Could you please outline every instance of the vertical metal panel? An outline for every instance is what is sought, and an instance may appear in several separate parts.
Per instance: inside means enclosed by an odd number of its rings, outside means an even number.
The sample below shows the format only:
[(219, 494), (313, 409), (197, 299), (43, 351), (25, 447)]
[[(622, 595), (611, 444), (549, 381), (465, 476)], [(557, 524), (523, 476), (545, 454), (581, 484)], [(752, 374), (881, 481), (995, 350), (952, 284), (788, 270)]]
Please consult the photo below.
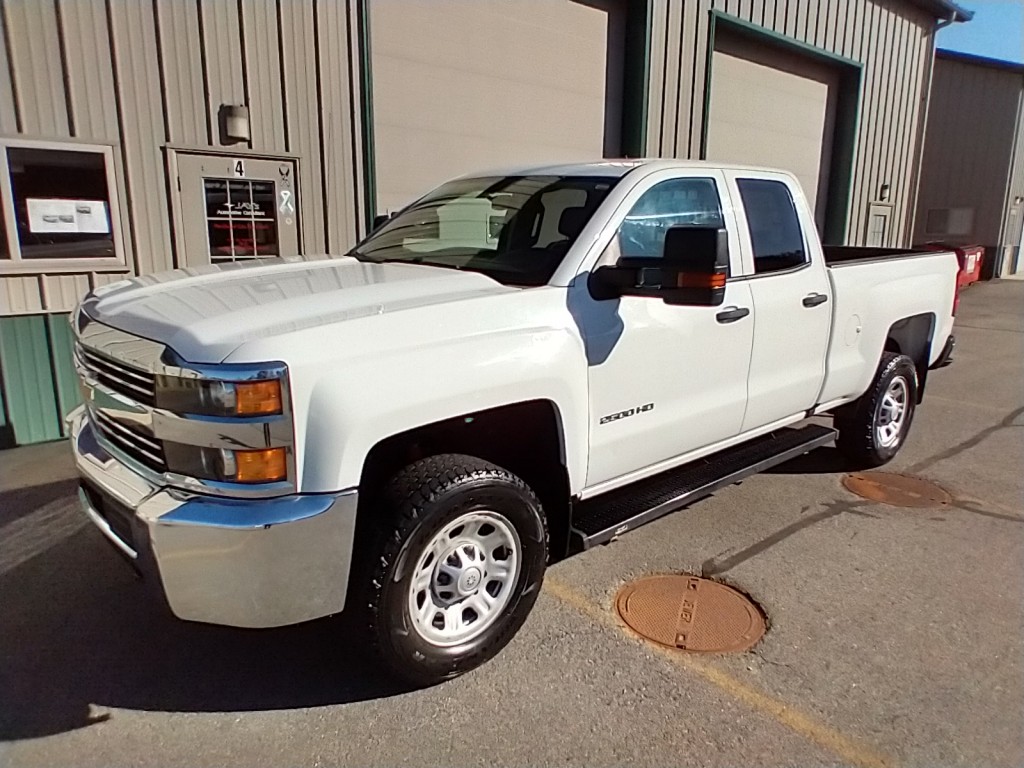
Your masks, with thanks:
[(66, 78), (72, 125), (76, 137), (106, 142), (117, 141), (117, 118), (107, 21), (104, 0), (58, 0), (61, 32), (65, 54)]
[[(1005, 247), (1009, 246), (1011, 251), (1003, 254), (1012, 258), (1012, 252), (1019, 253), (1022, 242), (1022, 220), (1024, 220), (1024, 204), (1014, 204), (1018, 197), (1024, 198), (1024, 75), (1018, 74), (1019, 88), (1016, 124), (1016, 136), (1014, 140), (1013, 161), (1004, 205), (1005, 211), (998, 242)], [(1003, 264), (1003, 274), (1007, 273), (1013, 266), (1012, 262)], [(1024, 268), (1024, 259), (1018, 255), (1017, 264), (1019, 268)]]
[(701, 155), (705, 108), (707, 103), (706, 78), (708, 58), (710, 17), (709, 13), (711, 6), (710, 0), (697, 0), (692, 7), (695, 24), (694, 73), (692, 81), (693, 96), (690, 104), (691, 114), (691, 142), (690, 157), (697, 158)]
[(242, 58), (238, 6), (228, 0), (200, 0), (201, 40), (203, 47), (209, 115), (214, 126), (213, 134), (216, 141), (218, 133), (215, 125), (220, 105), (245, 104), (246, 95), (242, 72)]
[(43, 311), (41, 284), (41, 278), (37, 276), (0, 276), (0, 314), (25, 314)]
[(357, 106), (352, 99), (354, 71), (349, 64), (350, 60), (349, 50), (350, 42), (348, 31), (353, 20), (353, 4), (332, 1), (318, 5), (318, 22), (320, 69), (322, 172), (324, 186), (327, 251), (343, 252), (355, 244), (358, 234), (359, 211), (356, 202), (356, 177), (349, 148), (357, 142), (355, 126), (358, 122)]
[(323, 184), (319, 170), (321, 163), (320, 140), (317, 116), (321, 108), (317, 91), (317, 78), (316, 33), (312, 3), (285, 2), (280, 5), (280, 44), (284, 82), (285, 117), (289, 151), (301, 156), (299, 184), (300, 221), (302, 230), (302, 251), (314, 252), (327, 250), (324, 235)]
[(153, 0), (159, 32), (160, 58), (168, 140), (180, 144), (202, 145), (211, 142), (211, 127), (204, 87), (201, 44), (199, 32), (199, 15), (196, 3), (182, 0)]
[[(253, 149), (268, 152), (281, 152), (285, 151), (284, 126), (284, 110), (282, 100), (280, 52), (278, 45), (278, 31), (276, 6), (266, 0), (240, 0), (239, 5), (243, 35), (242, 42), (250, 117)], [(329, 73), (328, 83), (343, 78), (350, 72), (348, 67), (339, 65), (339, 69)], [(345, 40), (339, 39), (336, 44), (342, 45)]]
[(89, 275), (90, 289), (95, 289), (102, 286), (118, 282), (128, 278), (131, 276), (121, 273), (92, 273)]
[(13, 90), (12, 73), (9, 64), (10, 60), (6, 43), (7, 32), (5, 15), (0, 7), (0, 132), (9, 133), (15, 133), (18, 129), (18, 112)]
[(21, 130), (26, 133), (53, 136), (70, 136), (56, 10), (53, 0), (34, 0), (34, 2), (7, 2), (0, 6), (4, 14), (9, 48), (8, 54), (12, 62), (15, 91), (21, 118)]
[[(700, 121), (694, 119), (703, 113), (703, 91), (704, 69), (707, 43), (703, 45), (695, 45), (691, 51), (685, 49), (682, 58), (685, 69), (683, 80), (684, 84), (680, 113), (686, 118), (681, 120), (680, 129), (681, 136), (678, 143), (677, 156), (689, 159), (699, 157), (701, 146)], [(708, 11), (701, 2), (689, 2), (682, 19), (682, 39), (697, 39), (699, 21), (702, 14), (705, 18)]]
[(0, 371), (8, 413), (13, 426), (15, 439), (18, 445), (56, 439), (61, 436), (57, 399), (52, 377), (47, 326), (43, 314), (20, 317), (0, 317)]
[(658, 156), (670, 157), (675, 156), (675, 144), (680, 116), (680, 103), (681, 55), (687, 46), (679, 44), (681, 25), (681, 14), (683, 10), (683, 0), (666, 0), (667, 10), (667, 37), (675, 43), (666, 46), (665, 55), (663, 98), (663, 119), (659, 127)]
[(962, 207), (974, 207), (973, 231), (963, 238), (990, 247), (1000, 246), (1007, 213), (1007, 193), (1013, 173), (1014, 138), (1020, 134), (1019, 112), (1024, 75), (957, 60), (938, 58), (935, 63), (932, 102), (929, 109), (915, 236), (922, 239), (930, 235), (926, 227), (929, 210)]
[(69, 314), (50, 314), (46, 318), (50, 348), (50, 360), (59, 417), (59, 427), (62, 435), (67, 434), (63, 418), (81, 402), (80, 392), (73, 360), (73, 336), (69, 321)]
[(164, 133), (164, 126), (153, 8), (132, 0), (109, 0), (109, 14), (115, 70), (115, 82), (119, 100), (119, 118), (130, 222), (131, 243), (135, 267), (139, 273), (152, 272), (170, 268), (172, 263), (168, 224), (166, 185), (160, 138)]
[(661, 151), (660, 143), (665, 107), (664, 101), (665, 95), (664, 81), (665, 73), (665, 59), (669, 46), (667, 39), (671, 29), (667, 22), (667, 4), (663, 2), (652, 2), (650, 42), (649, 85), (650, 92), (647, 101), (647, 133), (645, 154), (649, 156), (659, 156)]
[(59, 275), (44, 275), (42, 279), (43, 309), (49, 312), (70, 312), (78, 302), (90, 289), (89, 278), (87, 274), (63, 274)]

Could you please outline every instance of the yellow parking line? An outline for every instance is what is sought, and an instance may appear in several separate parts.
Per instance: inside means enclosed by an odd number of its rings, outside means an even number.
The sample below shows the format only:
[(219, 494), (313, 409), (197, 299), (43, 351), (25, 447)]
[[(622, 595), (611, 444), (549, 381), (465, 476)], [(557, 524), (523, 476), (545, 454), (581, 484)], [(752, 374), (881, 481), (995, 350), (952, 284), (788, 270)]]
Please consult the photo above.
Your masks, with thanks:
[[(850, 738), (762, 691), (756, 689), (720, 668), (694, 656), (653, 644), (647, 646), (676, 665), (698, 674), (711, 684), (754, 709), (771, 717), (793, 731), (832, 752), (851, 764), (867, 768), (891, 768), (896, 762), (872, 748)], [(548, 576), (543, 590), (592, 619), (607, 626), (623, 628), (610, 612), (606, 611), (569, 586)]]

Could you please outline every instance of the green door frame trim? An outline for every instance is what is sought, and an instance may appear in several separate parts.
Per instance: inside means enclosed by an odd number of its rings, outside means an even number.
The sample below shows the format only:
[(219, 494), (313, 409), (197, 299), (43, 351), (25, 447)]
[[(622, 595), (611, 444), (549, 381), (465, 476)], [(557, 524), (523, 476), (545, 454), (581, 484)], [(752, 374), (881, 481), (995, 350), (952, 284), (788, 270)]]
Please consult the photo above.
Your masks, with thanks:
[(836, 68), (840, 75), (840, 85), (836, 103), (835, 134), (832, 147), (823, 241), (830, 244), (844, 244), (846, 240), (853, 181), (853, 163), (856, 146), (862, 95), (863, 63), (789, 37), (775, 31), (714, 9), (710, 14), (706, 60), (700, 150), (700, 159), (706, 159), (710, 110), (712, 67), (716, 31), (719, 25), (727, 31), (788, 52), (809, 57)]
[(377, 215), (375, 145), (373, 95), (372, 54), (371, 47), (370, 0), (357, 0), (358, 36), (358, 54), (361, 95), (361, 140), (363, 160), (363, 206), (364, 232), (368, 233), (372, 228), (373, 221)]
[(638, 158), (646, 156), (649, 100), (652, 21), (654, 0), (627, 0), (626, 17), (622, 105), (621, 152), (626, 157)]

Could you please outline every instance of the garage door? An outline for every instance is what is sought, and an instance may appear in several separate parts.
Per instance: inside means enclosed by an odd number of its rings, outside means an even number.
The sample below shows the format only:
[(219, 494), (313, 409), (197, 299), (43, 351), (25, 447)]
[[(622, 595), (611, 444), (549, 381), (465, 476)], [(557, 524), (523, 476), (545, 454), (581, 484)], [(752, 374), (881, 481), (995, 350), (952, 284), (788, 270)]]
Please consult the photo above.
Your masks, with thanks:
[(618, 133), (621, 120), (621, 51), (625, 3), (559, 0), (375, 0), (371, 5), (372, 58), (378, 209), (395, 210), (452, 176), (519, 164), (588, 160), (618, 153)]
[(707, 149), (708, 160), (778, 167), (792, 172), (797, 176), (816, 215), (819, 230), (823, 229), (830, 162), (835, 126), (835, 108), (839, 86), (839, 74), (835, 69), (803, 56), (782, 51), (738, 36), (724, 34), (716, 37), (713, 55)]

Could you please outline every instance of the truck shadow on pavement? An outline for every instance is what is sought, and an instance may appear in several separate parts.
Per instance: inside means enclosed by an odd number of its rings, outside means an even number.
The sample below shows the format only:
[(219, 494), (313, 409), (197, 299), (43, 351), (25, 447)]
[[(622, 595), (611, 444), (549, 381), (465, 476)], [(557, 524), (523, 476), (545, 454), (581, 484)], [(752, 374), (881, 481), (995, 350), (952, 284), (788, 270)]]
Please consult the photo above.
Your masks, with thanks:
[[(112, 709), (195, 712), (252, 711), (319, 706), (387, 697), (408, 691), (390, 680), (357, 649), (351, 630), (342, 619), (328, 619), (279, 630), (246, 631), (181, 622), (150, 602), (142, 584), (93, 527), (77, 527), (43, 551), (20, 562), (16, 552), (8, 571), (0, 560), (0, 741), (39, 737), (77, 729), (118, 716)], [(58, 513), (65, 523), (80, 514), (71, 497)], [(52, 514), (30, 537), (36, 542), (52, 530)], [(0, 538), (5, 535), (9, 514), (0, 519)], [(14, 515), (23, 524), (26, 515)]]

